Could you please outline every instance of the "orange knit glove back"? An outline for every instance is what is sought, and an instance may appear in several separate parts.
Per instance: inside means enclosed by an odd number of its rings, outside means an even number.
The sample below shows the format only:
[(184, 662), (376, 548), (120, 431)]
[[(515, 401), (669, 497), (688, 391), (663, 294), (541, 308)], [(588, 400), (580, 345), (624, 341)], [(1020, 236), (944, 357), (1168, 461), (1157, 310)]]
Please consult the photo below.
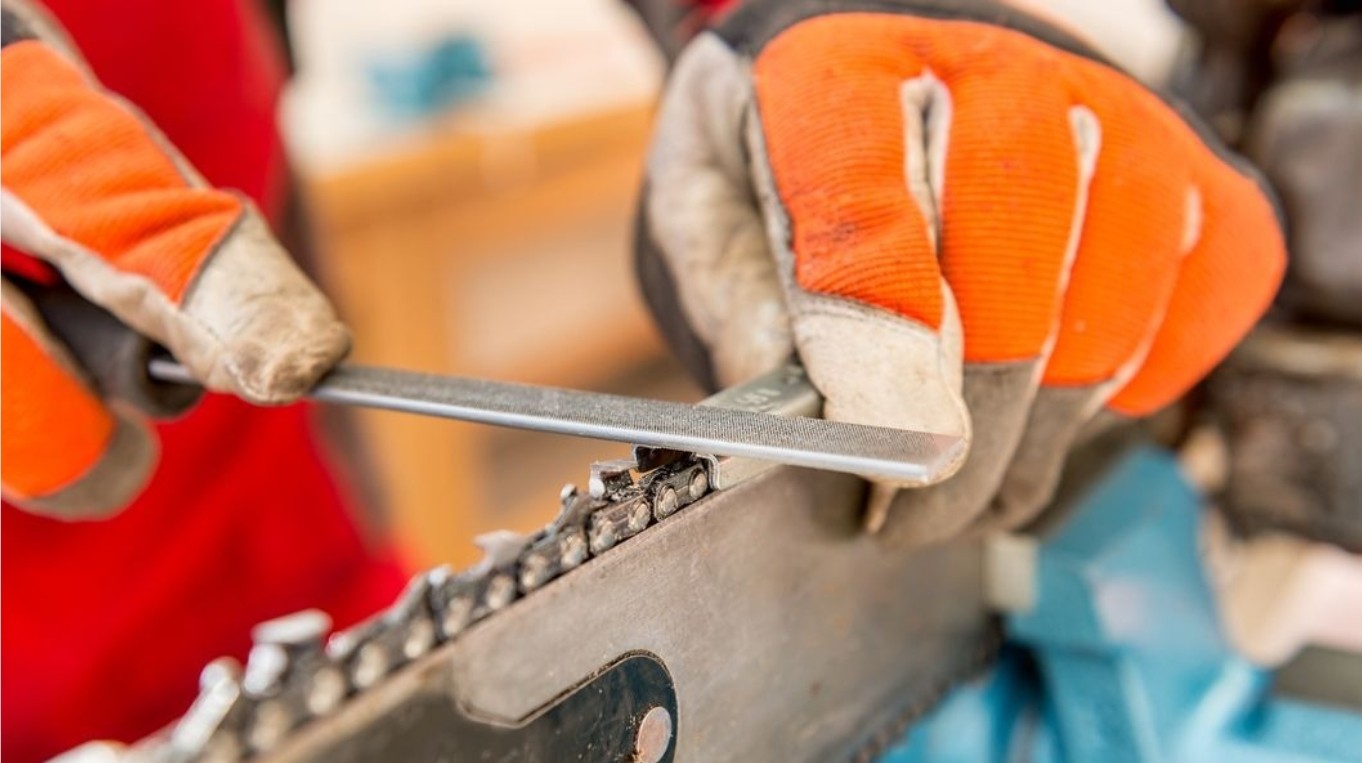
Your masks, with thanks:
[[(211, 187), (136, 109), (100, 87), (50, 18), (25, 2), (5, 0), (0, 113), (0, 217), (3, 242), (54, 267), (78, 292), (148, 338), (167, 347), (207, 388), (231, 392), (258, 403), (288, 403), (306, 390), (349, 349), (348, 333), (326, 300), (300, 272), (272, 236), (259, 213), (243, 197)], [(157, 451), (151, 433), (131, 414), (106, 406), (86, 372), (44, 323), (31, 301), (8, 281), (4, 286), (2, 435), (4, 498), (31, 509), (73, 518), (119, 509), (141, 488)]]
[(954, 478), (934, 487), (898, 492), (889, 521), (893, 538), (914, 544), (951, 537), (973, 523), (1016, 526), (1048, 501), (1068, 449), (1082, 424), (1103, 408), (1127, 416), (1145, 415), (1175, 400), (1207, 373), (1266, 310), (1283, 274), (1284, 251), (1278, 217), (1259, 180), (1163, 100), (1056, 29), (995, 2), (752, 2), (715, 31), (701, 35), (678, 60), (664, 100), (644, 196), (641, 263), (655, 303), (679, 312), (721, 383), (749, 377), (796, 351), (826, 399), (825, 416), (850, 421), (966, 434), (972, 451)]

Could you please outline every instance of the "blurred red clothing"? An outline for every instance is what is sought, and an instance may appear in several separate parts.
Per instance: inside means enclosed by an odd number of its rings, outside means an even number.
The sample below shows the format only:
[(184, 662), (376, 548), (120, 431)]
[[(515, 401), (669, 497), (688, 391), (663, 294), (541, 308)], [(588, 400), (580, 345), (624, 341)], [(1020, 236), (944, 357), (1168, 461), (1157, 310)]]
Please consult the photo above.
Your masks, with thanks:
[[(251, 624), (312, 605), (325, 609), (343, 626), (389, 603), (405, 580), (391, 548), (366, 546), (312, 426), (310, 407), (260, 408), (214, 394), (181, 420), (159, 426), (162, 459), (147, 491), (121, 514), (107, 521), (69, 524), (37, 517), (5, 504), (0, 521), (0, 583), (3, 587), (0, 755), (9, 763), (43, 759), (89, 739), (133, 740), (155, 730), (183, 712), (196, 691), (198, 670), (218, 655), (246, 656)], [(283, 70), (276, 41), (251, 0), (47, 0), (105, 86), (138, 104), (214, 185), (242, 190), (266, 210), (277, 209), (284, 192), (283, 161), (273, 117)]]

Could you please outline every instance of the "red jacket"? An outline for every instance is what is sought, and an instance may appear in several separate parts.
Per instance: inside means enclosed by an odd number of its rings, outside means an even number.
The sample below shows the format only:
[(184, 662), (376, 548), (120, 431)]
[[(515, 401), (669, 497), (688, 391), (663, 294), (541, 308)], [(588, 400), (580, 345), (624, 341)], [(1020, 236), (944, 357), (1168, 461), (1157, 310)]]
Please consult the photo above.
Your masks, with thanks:
[[(184, 419), (158, 427), (164, 453), (147, 492), (121, 514), (108, 521), (70, 524), (36, 517), (5, 504), (0, 529), (2, 673), (0, 753), (8, 763), (42, 759), (89, 739), (133, 740), (155, 730), (185, 710), (195, 693), (199, 668), (217, 655), (245, 656), (253, 623), (310, 606), (320, 606), (344, 626), (390, 602), (404, 578), (389, 548), (370, 548), (355, 527), (344, 492), (331, 471), (305, 405), (267, 410), (212, 394)], [(283, 192), (282, 152), (274, 127), (274, 109), (283, 72), (277, 47), (258, 9), (245, 0), (47, 0), (104, 84), (140, 106), (212, 183), (246, 192), (265, 210), (277, 209)]]

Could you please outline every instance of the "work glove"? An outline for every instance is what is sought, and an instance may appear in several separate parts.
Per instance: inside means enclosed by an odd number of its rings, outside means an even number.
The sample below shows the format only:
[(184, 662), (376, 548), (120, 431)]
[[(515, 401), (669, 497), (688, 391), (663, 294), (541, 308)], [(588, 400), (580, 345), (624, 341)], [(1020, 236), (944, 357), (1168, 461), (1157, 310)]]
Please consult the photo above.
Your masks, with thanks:
[[(95, 517), (123, 507), (140, 491), (156, 462), (157, 446), (149, 426), (123, 402), (111, 404), (92, 372), (107, 377), (107, 369), (84, 368), (71, 348), (82, 344), (108, 362), (110, 347), (79, 334), (66, 344), (46, 324), (40, 308), (57, 273), (83, 297), (174, 354), (204, 386), (263, 404), (287, 403), (301, 395), (348, 350), (348, 334), (328, 303), (273, 238), (259, 212), (242, 196), (212, 188), (135, 108), (99, 86), (51, 18), (27, 4), (6, 1), (3, 6), (2, 109), (0, 116), (0, 216), (2, 241), (37, 260), (6, 250), (3, 307), (2, 457), (4, 498), (24, 508), (67, 518)], [(112, 361), (144, 365), (126, 372), (145, 375), (145, 354), (125, 353)], [(183, 407), (184, 395), (169, 394), (169, 407)]]
[(969, 528), (1012, 527), (1030, 520), (1052, 494), (1066, 453), (1086, 422), (1103, 410), (1125, 417), (1144, 416), (1181, 396), (1221, 359), (1269, 306), (1284, 271), (1283, 237), (1273, 204), (1257, 177), (1169, 104), (1069, 35), (1003, 4), (977, 1), (830, 2), (752, 2), (693, 40), (678, 59), (663, 97), (641, 202), (637, 260), (645, 293), (678, 352), (714, 384), (731, 385), (797, 355), (824, 398), (829, 419), (960, 435), (971, 444), (939, 485), (878, 485), (871, 495), (891, 543), (917, 545), (952, 537)]

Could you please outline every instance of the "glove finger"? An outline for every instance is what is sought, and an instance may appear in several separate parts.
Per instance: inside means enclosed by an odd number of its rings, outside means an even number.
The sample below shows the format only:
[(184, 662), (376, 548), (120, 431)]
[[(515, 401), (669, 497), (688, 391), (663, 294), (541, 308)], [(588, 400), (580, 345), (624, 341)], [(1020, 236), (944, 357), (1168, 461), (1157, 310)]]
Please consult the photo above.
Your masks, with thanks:
[(943, 111), (929, 108), (938, 84), (898, 38), (846, 47), (842, 16), (830, 16), (798, 24), (773, 39), (754, 61), (755, 92), (762, 130), (753, 147), (754, 180), (765, 209), (773, 252), (787, 290), (799, 353), (812, 380), (825, 397), (824, 415), (832, 419), (969, 436), (969, 419), (960, 392), (961, 333), (954, 297), (942, 279), (936, 256), (938, 194)]
[(5, 240), (56, 265), (77, 291), (167, 347), (209, 387), (236, 393), (258, 402), (283, 402), (298, 396), (346, 352), (349, 336), (324, 298), (301, 274), (269, 234), (257, 212), (235, 195), (212, 189), (135, 110), (104, 91), (76, 65), (41, 40), (19, 39), (4, 46), (3, 87), (6, 94), (0, 119), (0, 146), (4, 160), (3, 233)]
[(892, 494), (881, 493), (869, 507), (870, 523), (885, 543), (893, 547), (913, 548), (949, 540), (966, 528), (985, 510), (1001, 482), (1005, 469), (1017, 448), (1028, 408), (1017, 404), (1019, 400), (1029, 403), (1035, 395), (1035, 376), (1025, 364), (972, 364), (964, 367), (963, 398), (973, 420), (973, 435), (969, 457), (952, 479), (924, 489), (902, 490)]
[(1021, 441), (987, 513), (976, 523), (979, 530), (1016, 528), (1032, 520), (1048, 502), (1058, 482), (1066, 456), (1085, 425), (1142, 364), (1169, 303), (1181, 262), (1195, 244), (1202, 216), (1201, 193), (1183, 157), (1216, 158), (1176, 111), (1121, 73), (1103, 66), (1087, 65), (1072, 70), (1066, 84), (1082, 103), (1099, 147), (1081, 237), (1058, 322), (1058, 333)]
[(846, 16), (829, 16), (799, 24), (772, 40), (754, 62), (755, 91), (762, 127), (764, 170), (757, 175), (758, 188), (770, 184), (777, 199), (772, 236), (796, 286), (804, 292), (859, 302), (938, 330), (946, 313), (936, 253), (937, 219), (932, 160), (941, 147), (930, 146), (925, 111), (934, 89), (922, 63), (887, 39), (851, 49), (842, 42)]
[[(901, 113), (880, 115), (864, 122), (898, 127), (919, 120), (926, 129), (921, 144), (927, 181), (940, 216), (940, 268), (957, 303), (964, 336), (962, 397), (972, 419), (971, 456), (954, 478), (933, 488), (900, 493), (894, 499), (884, 536), (896, 544), (913, 545), (952, 536), (986, 506), (1021, 435), (1044, 359), (1053, 343), (1054, 322), (1083, 211), (1093, 149), (1080, 133), (1064, 91), (1033, 68), (1054, 66), (1035, 52), (1036, 42), (1015, 33), (906, 17), (847, 15), (822, 18), (791, 28), (770, 46), (794, 45), (813, 67), (836, 73), (844, 81), (820, 83), (862, 110), (861, 102), (882, 102), (887, 85), (899, 89)], [(885, 181), (913, 187), (913, 161), (875, 165)], [(875, 81), (861, 94), (849, 73), (867, 58), (884, 81)], [(925, 275), (914, 272), (916, 251), (909, 251), (907, 266), (885, 265), (904, 283), (922, 285)], [(858, 183), (872, 171), (853, 163), (841, 169), (843, 183)], [(867, 272), (866, 258), (839, 265), (842, 273)], [(892, 309), (873, 294), (846, 295)], [(832, 119), (856, 132), (868, 129), (858, 121)], [(885, 259), (903, 258), (902, 244)], [(1009, 60), (1007, 69), (982, 63)], [(874, 379), (880, 370), (872, 369), (859, 378)], [(812, 95), (796, 101), (806, 110)], [(900, 396), (912, 396), (917, 390), (910, 385)], [(854, 136), (837, 137), (855, 147)], [(872, 363), (887, 353), (869, 353)]]
[(662, 102), (647, 165), (648, 179), (641, 206), (638, 256), (645, 289), (660, 321), (675, 338), (683, 323), (706, 350), (710, 367), (700, 374), (707, 382), (728, 385), (744, 381), (786, 361), (794, 348), (781, 285), (767, 244), (765, 227), (749, 179), (742, 139), (751, 101), (749, 73), (730, 48), (710, 33), (697, 39), (678, 60)]
[[(1119, 107), (1101, 98), (1114, 89), (1100, 80), (1117, 75), (1095, 70), (1087, 73), (1089, 99), (1104, 127), (1105, 148), (1094, 185), (1092, 209), (1065, 306), (1060, 336), (1022, 443), (981, 529), (1021, 527), (1043, 510), (1057, 485), (1066, 453), (1092, 415), (1108, 403), (1125, 415), (1145, 415), (1179, 397), (1225, 355), (1264, 311), (1281, 278), (1285, 252), (1270, 202), (1255, 179), (1238, 171), (1171, 108), (1148, 93)], [(1117, 393), (1143, 376), (1144, 390), (1121, 402)], [(1192, 300), (1179, 308), (1177, 299), (1191, 273), (1194, 292), (1182, 294)], [(1187, 157), (1177, 166), (1169, 166), (1166, 156)]]
[[(1017, 43), (1017, 36), (998, 31), (995, 39), (942, 47), (950, 53), (932, 60), (959, 115), (951, 129), (944, 182), (942, 267), (959, 300), (966, 338), (965, 395), (975, 422), (973, 457), (952, 483), (895, 499), (890, 539), (912, 544), (949, 537), (962, 528), (957, 518), (970, 516), (998, 493), (997, 513), (1028, 514), (1048, 499), (1065, 453), (1084, 422), (1133, 376), (1155, 344), (1154, 328), (1174, 297), (1173, 285), (1182, 254), (1194, 249), (1204, 215), (1200, 207), (1206, 173), (1230, 172), (1175, 112), (1117, 70), (1069, 53)], [(1078, 180), (1071, 191), (1053, 120), (1062, 113), (1073, 127), (1068, 162), (1077, 166)], [(1033, 401), (1021, 377), (1043, 380), (1050, 388)], [(980, 58), (1013, 62), (1001, 75), (981, 65)], [(1168, 166), (1168, 157), (1189, 157), (1191, 169)], [(1110, 133), (1103, 167), (1097, 166), (1105, 127)]]
[(1286, 265), (1286, 252), (1281, 226), (1268, 191), (1252, 172), (1207, 154), (1192, 162), (1192, 177), (1201, 194), (1203, 208), (1190, 253), (1183, 259), (1166, 312), (1140, 368), (1107, 404), (1113, 411), (1128, 416), (1145, 416), (1173, 402), (1209, 373), (1247, 333), (1270, 306), (1282, 280)]
[(0, 388), (0, 457), (3, 461), (3, 490), (5, 499), (31, 511), (66, 519), (84, 519), (105, 516), (125, 506), (143, 488), (155, 464), (158, 450), (154, 435), (140, 421), (106, 407), (86, 382), (69, 354), (46, 329), (25, 296), (6, 281), (3, 285), (3, 335), (0, 339), (0, 366), (5, 372)]

